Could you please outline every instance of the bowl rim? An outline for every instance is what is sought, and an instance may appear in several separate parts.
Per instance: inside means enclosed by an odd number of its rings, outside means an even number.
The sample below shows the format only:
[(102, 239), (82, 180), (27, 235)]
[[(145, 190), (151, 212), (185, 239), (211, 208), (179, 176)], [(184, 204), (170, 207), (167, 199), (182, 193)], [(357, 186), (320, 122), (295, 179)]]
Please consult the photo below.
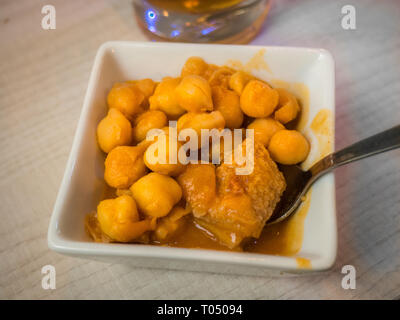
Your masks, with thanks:
[[(97, 51), (90, 75), (88, 84), (73, 141), (64, 173), (51, 216), (48, 231), (47, 242), (50, 249), (59, 253), (76, 256), (84, 255), (89, 256), (136, 257), (199, 261), (218, 263), (228, 263), (233, 265), (258, 266), (270, 269), (289, 270), (299, 270), (296, 260), (296, 256), (283, 256), (243, 252), (220, 251), (209, 249), (201, 249), (169, 247), (140, 244), (135, 244), (134, 249), (128, 244), (111, 243), (113, 244), (80, 241), (65, 239), (58, 230), (58, 223), (61, 213), (61, 208), (64, 203), (82, 140), (88, 116), (93, 93), (95, 86), (100, 74), (102, 60), (107, 52), (117, 47), (148, 47), (153, 48), (178, 47), (222, 47), (229, 48), (245, 47), (255, 49), (278, 50), (289, 50), (295, 52), (308, 52), (322, 55), (327, 58), (330, 80), (329, 94), (333, 102), (332, 106), (333, 116), (335, 112), (335, 84), (334, 61), (330, 52), (325, 49), (301, 47), (248, 45), (175, 43), (159, 42), (113, 41), (109, 41), (102, 44)], [(337, 226), (335, 194), (335, 183), (333, 173), (329, 173), (321, 179), (329, 179), (333, 189), (330, 195), (333, 199), (334, 225), (332, 226), (335, 231), (330, 242), (331, 254), (323, 257), (316, 257), (312, 259), (312, 269), (302, 269), (302, 271), (322, 271), (331, 268), (336, 260), (337, 252)], [(333, 125), (333, 141), (335, 136), (335, 131)]]

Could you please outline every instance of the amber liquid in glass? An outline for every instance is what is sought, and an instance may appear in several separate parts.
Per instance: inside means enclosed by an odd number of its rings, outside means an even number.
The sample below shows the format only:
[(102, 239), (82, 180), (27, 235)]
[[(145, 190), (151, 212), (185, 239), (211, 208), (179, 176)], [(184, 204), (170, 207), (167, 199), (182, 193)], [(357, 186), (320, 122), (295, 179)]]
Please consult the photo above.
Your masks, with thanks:
[(237, 4), (243, 0), (240, 0), (196, 0), (148, 0), (149, 3), (154, 5), (154, 6), (168, 10), (173, 10), (187, 12), (200, 13), (211, 12), (219, 10), (228, 8)]

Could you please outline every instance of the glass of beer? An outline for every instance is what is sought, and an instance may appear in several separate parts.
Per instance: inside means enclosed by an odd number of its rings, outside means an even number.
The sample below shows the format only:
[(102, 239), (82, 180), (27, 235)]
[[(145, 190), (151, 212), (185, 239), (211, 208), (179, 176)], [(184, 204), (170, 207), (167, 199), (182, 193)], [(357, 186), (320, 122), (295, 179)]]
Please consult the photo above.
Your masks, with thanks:
[(215, 43), (247, 43), (253, 39), (259, 31), (269, 11), (271, 0), (133, 0), (136, 18), (139, 25), (151, 39), (165, 41), (188, 42), (206, 43), (210, 42)]

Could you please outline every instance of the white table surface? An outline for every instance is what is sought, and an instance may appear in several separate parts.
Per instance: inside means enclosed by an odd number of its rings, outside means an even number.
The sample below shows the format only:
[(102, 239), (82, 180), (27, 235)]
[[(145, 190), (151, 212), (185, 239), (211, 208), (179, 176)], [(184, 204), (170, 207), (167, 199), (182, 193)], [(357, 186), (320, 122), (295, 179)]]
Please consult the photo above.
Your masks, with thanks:
[[(63, 256), (48, 250), (46, 239), (48, 224), (72, 142), (95, 53), (100, 44), (109, 40), (146, 40), (134, 21), (130, 1), (78, 0), (65, 1), (53, 0), (57, 13), (57, 30), (46, 31), (41, 28), (41, 8), (49, 1), (31, 0), (1, 0), (0, 8), (0, 299), (98, 299), (158, 299), (162, 298), (181, 299), (275, 299), (312, 298), (335, 299), (400, 298), (400, 150), (381, 155), (336, 170), (336, 189), (339, 238), (338, 258), (333, 269), (323, 274), (284, 278), (266, 278), (138, 268), (116, 264), (108, 264)], [(336, 60), (336, 149), (400, 123), (400, 1), (316, 1), (275, 0), (275, 4), (261, 34), (254, 40), (253, 44), (321, 47), (330, 50)], [(357, 29), (349, 32), (341, 28), (341, 6), (351, 4), (356, 7)], [(357, 272), (356, 290), (343, 290), (341, 268), (348, 264), (354, 265)], [(41, 268), (48, 264), (54, 265), (57, 273), (56, 290), (43, 290)]]

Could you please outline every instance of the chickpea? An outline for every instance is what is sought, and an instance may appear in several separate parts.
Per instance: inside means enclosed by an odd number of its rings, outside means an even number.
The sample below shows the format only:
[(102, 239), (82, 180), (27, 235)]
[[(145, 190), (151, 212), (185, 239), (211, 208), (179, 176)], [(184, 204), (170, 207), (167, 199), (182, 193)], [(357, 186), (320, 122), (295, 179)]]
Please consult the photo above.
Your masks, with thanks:
[(274, 114), (275, 119), (279, 121), (284, 124), (288, 123), (296, 118), (300, 110), (299, 105), (295, 96), (286, 90), (281, 88), (276, 89), (279, 95), (279, 101), (277, 109)]
[(167, 135), (169, 135), (169, 133), (170, 127), (168, 126), (166, 126), (160, 129)]
[(182, 79), (182, 80), (175, 90), (175, 94), (178, 102), (180, 106), (184, 109), (189, 112), (200, 112), (209, 111), (213, 110), (213, 104), (211, 94), (211, 89), (209, 83), (205, 79), (200, 76), (194, 75), (189, 75)]
[(245, 87), (241, 95), (240, 100), (240, 105), (243, 112), (247, 115), (251, 117), (260, 118), (269, 116), (273, 113), (278, 103), (279, 97), (278, 92), (265, 83), (258, 80), (251, 80)]
[(305, 137), (299, 132), (295, 130), (280, 130), (273, 135), (270, 141), (268, 149), (270, 153), (273, 160), (279, 163), (286, 165), (293, 165), (303, 161), (307, 158), (310, 148), (309, 144)]
[(134, 121), (133, 136), (134, 141), (139, 142), (145, 139), (148, 131), (152, 129), (159, 128), (166, 126), (168, 120), (166, 115), (162, 111), (154, 110), (150, 110), (143, 113), (138, 116)]
[(228, 88), (230, 77), (234, 74), (234, 70), (228, 67), (220, 67), (213, 72), (208, 80), (211, 87), (212, 86), (221, 86), (225, 88)]
[(201, 129), (210, 129), (210, 130), (214, 128), (219, 129), (223, 129), (225, 126), (225, 119), (220, 111), (214, 111), (209, 113), (203, 112), (205, 113), (187, 113), (180, 117), (177, 122), (177, 128), (178, 132), (182, 130), (187, 128), (191, 128), (195, 130), (201, 136)]
[(184, 114), (178, 119), (177, 124), (177, 128), (178, 132), (189, 127), (193, 121), (193, 120), (196, 115), (196, 113), (189, 112)]
[(108, 199), (100, 202), (97, 208), (97, 215), (100, 227), (103, 232), (112, 239), (121, 242), (130, 242), (141, 236), (144, 232), (155, 229), (155, 221), (145, 220), (139, 221), (139, 214), (134, 199), (127, 195), (123, 195), (114, 199)]
[(233, 91), (220, 86), (213, 86), (212, 89), (212, 94), (214, 109), (221, 112), (225, 120), (225, 124), (228, 128), (232, 129), (241, 127), (243, 120), (243, 114), (240, 107), (240, 100), (238, 95)]
[(238, 71), (233, 74), (232, 75), (229, 80), (229, 88), (230, 88), (236, 92), (237, 94), (241, 95), (244, 88), (249, 81), (253, 79), (254, 78), (250, 75), (242, 71)]
[(177, 202), (182, 198), (182, 190), (178, 183), (173, 178), (154, 172), (152, 172), (141, 178), (133, 184), (130, 188), (140, 210), (148, 216), (157, 217), (155, 218), (166, 216)]
[(198, 145), (200, 148), (201, 144), (199, 143), (205, 143), (205, 141), (201, 141), (201, 129), (223, 129), (225, 126), (225, 119), (220, 111), (214, 111), (210, 113), (187, 113), (180, 117), (177, 122), (177, 127), (178, 133), (184, 129), (191, 128), (196, 132), (198, 139)]
[(132, 136), (132, 129), (131, 125), (129, 121), (119, 110), (113, 108), (109, 110), (107, 116), (101, 120), (97, 127), (97, 137), (98, 143), (101, 149), (106, 153), (110, 152), (114, 148), (118, 146), (127, 145), (131, 144)]
[[(158, 137), (158, 139), (147, 148), (144, 155), (144, 162), (147, 167), (152, 171), (157, 172), (161, 174), (175, 176), (181, 173), (184, 169), (184, 165), (179, 161), (178, 152), (182, 144), (176, 139), (174, 139), (165, 134)], [(174, 152), (174, 156), (170, 158), (170, 152)]]
[(142, 104), (145, 98), (144, 94), (142, 92), (136, 85), (129, 83), (116, 83), (112, 88), (109, 93), (107, 97), (107, 101), (109, 108), (115, 108), (122, 112), (129, 120), (132, 120), (135, 115), (143, 111)]
[(181, 72), (181, 76), (182, 78), (189, 75), (193, 75), (204, 76), (205, 73), (208, 67), (208, 65), (202, 58), (193, 56), (194, 57), (189, 57), (182, 68)]
[(271, 138), (274, 134), (280, 130), (286, 129), (285, 128), (281, 123), (274, 119), (270, 117), (267, 118), (260, 118), (256, 119), (247, 126), (247, 129), (254, 129), (254, 138), (261, 143), (266, 147), (267, 147)]
[(143, 104), (147, 106), (148, 105), (150, 96), (152, 96), (154, 92), (156, 85), (156, 83), (151, 79), (145, 78), (147, 79), (135, 80), (131, 81), (127, 81), (127, 83), (131, 83), (135, 85), (144, 95), (144, 100)]
[(164, 135), (162, 134), (169, 135), (169, 128), (170, 127), (166, 126), (162, 128), (156, 128), (157, 130), (153, 133), (152, 131), (149, 135), (149, 140), (146, 133), (146, 138), (136, 145), (141, 147), (145, 150), (151, 145), (155, 142), (158, 141), (159, 136), (160, 136)]
[(181, 78), (174, 78), (166, 77), (158, 84), (155, 90), (154, 95), (149, 98), (150, 106), (150, 110), (160, 110), (164, 112), (168, 117), (172, 119), (176, 119), (186, 111), (179, 105), (175, 92), (175, 88), (180, 84)]
[(209, 80), (215, 71), (219, 69), (220, 67), (218, 66), (213, 64), (209, 64), (206, 71), (205, 72), (203, 76), (206, 80)]
[[(165, 126), (159, 129), (162, 131), (158, 134), (155, 135), (158, 136), (149, 142), (151, 142), (150, 144), (154, 142), (152, 141), (157, 141), (158, 137), (164, 134), (168, 136), (170, 134), (169, 129), (170, 131), (170, 127), (169, 126)], [(152, 136), (154, 135), (149, 135)]]
[(111, 151), (107, 156), (105, 162), (105, 169), (104, 178), (108, 185), (114, 188), (122, 189), (129, 188), (136, 180), (145, 175), (147, 170), (143, 158), (143, 149), (137, 146), (118, 146)]
[(179, 206), (175, 206), (167, 216), (160, 219), (155, 230), (154, 229), (153, 237), (158, 241), (164, 241), (169, 239), (173, 235), (183, 228), (185, 221), (184, 217), (191, 212), (190, 210), (183, 208)]
[[(191, 127), (196, 125), (195, 120), (194, 120), (197, 114), (195, 113), (190, 112), (184, 114), (178, 119), (177, 123), (178, 137), (180, 131), (189, 128), (191, 128), (195, 131), (198, 139), (196, 140), (197, 146), (193, 144), (191, 144), (191, 148), (193, 149), (201, 147), (200, 146), (201, 138), (201, 129), (202, 128), (198, 127), (193, 128), (194, 127)], [(191, 141), (189, 140), (193, 137), (186, 137), (186, 142)], [(193, 139), (195, 138), (194, 136)]]

